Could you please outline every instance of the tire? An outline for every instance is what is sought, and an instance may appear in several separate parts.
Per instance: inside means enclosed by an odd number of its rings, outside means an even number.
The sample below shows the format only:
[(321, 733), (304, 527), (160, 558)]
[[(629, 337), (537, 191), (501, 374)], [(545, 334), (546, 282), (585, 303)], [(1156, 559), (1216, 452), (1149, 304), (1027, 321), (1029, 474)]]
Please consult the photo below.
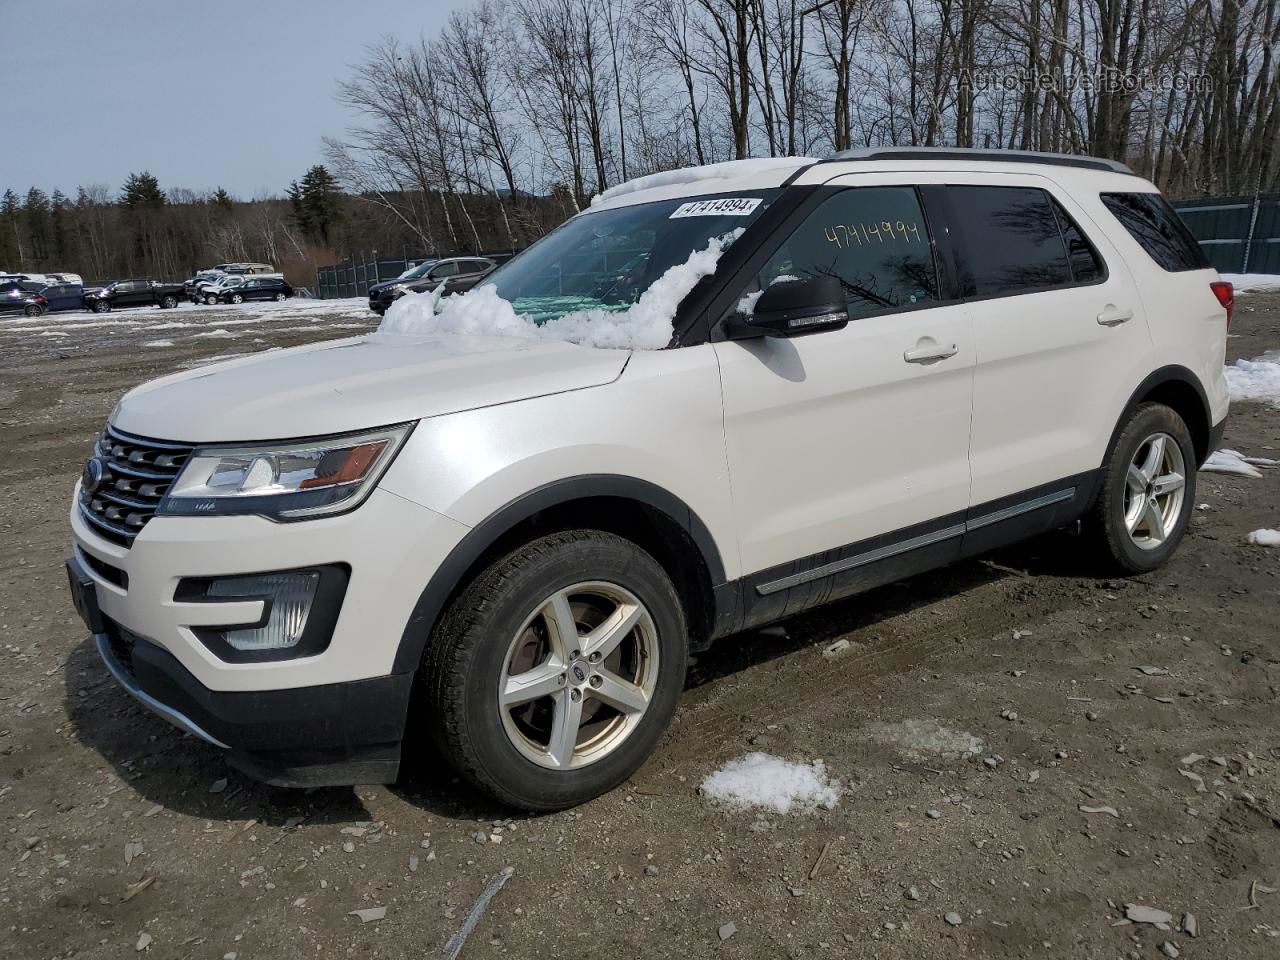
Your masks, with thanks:
[(216, 296), (208, 295), (204, 298), (204, 304), (211, 306), (216, 305), (218, 301)]
[(1136, 574), (1151, 571), (1165, 564), (1176, 550), (1186, 530), (1195, 500), (1197, 456), (1186, 422), (1172, 409), (1162, 404), (1145, 403), (1135, 408), (1122, 422), (1105, 461), (1097, 499), (1085, 524), (1092, 548), (1108, 571)]
[(176, 296), (170, 295), (165, 295), (160, 302), (160, 308), (165, 309), (176, 308), (178, 301)]
[(105, 313), (111, 311), (111, 306), (110, 302), (103, 300), (97, 300), (94, 304), (93, 309), (95, 313)]
[(244, 302), (244, 297), (239, 294), (232, 294), (229, 299), (232, 304), (240, 304)]
[[(479, 790), (509, 806), (543, 812), (575, 806), (615, 788), (642, 766), (671, 720), (684, 683), (688, 656), (684, 611), (670, 579), (651, 556), (629, 541), (601, 531), (575, 530), (542, 537), (495, 561), (463, 588), (432, 631), (418, 677), (431, 737), (459, 774)], [(604, 635), (620, 637), (599, 661), (583, 643), (585, 630), (616, 617), (629, 626)], [(558, 647), (551, 611), (559, 598), (576, 623), (562, 658), (553, 656)], [(510, 677), (539, 678), (544, 695), (512, 694), (526, 699), (504, 709), (499, 704), (499, 690), (520, 690)], [(583, 718), (572, 739), (555, 737), (557, 717), (570, 717), (576, 709)], [(601, 696), (618, 696), (626, 712), (608, 704)], [(632, 682), (617, 685), (620, 675)]]
[(278, 302), (284, 302), (287, 298), (287, 294), (280, 292), (275, 295), (275, 300)]
[(29, 318), (36, 318), (43, 315), (44, 311), (39, 305), (32, 304), (25, 307), (24, 311), (24, 315)]

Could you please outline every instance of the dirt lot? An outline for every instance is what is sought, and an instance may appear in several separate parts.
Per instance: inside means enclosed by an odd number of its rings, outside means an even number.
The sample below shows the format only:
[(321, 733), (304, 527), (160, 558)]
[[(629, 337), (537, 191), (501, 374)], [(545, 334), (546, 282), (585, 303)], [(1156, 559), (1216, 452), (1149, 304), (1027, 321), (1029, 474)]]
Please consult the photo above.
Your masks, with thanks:
[[(757, 633), (724, 640), (696, 663), (676, 724), (656, 756), (630, 785), (569, 814), (517, 819), (466, 794), (430, 764), (398, 786), (297, 792), (263, 787), (228, 769), (213, 751), (134, 705), (106, 675), (72, 611), (62, 573), (70, 490), (90, 443), (126, 387), (207, 357), (349, 333), (367, 323), (360, 311), (293, 305), (287, 317), (217, 309), (122, 315), (118, 327), (0, 324), (0, 530), (8, 546), (0, 560), (0, 956), (17, 958), (158, 956), (167, 958), (438, 957), (486, 886), (505, 866), (515, 870), (466, 942), (463, 957), (1136, 957), (1239, 958), (1280, 956), (1280, 822), (1280, 630), (1280, 551), (1246, 545), (1248, 530), (1280, 526), (1280, 468), (1257, 479), (1201, 473), (1194, 525), (1174, 563), (1154, 575), (1119, 582), (1094, 579), (1066, 533), (882, 590), (787, 624), (786, 637)], [(835, 808), (789, 817), (722, 810), (699, 795), (699, 782), (726, 761), (755, 749), (795, 760), (822, 758), (844, 786)], [(1252, 357), (1280, 346), (1280, 294), (1242, 297), (1230, 355)], [(1224, 445), (1255, 455), (1278, 457), (1280, 409), (1237, 404)], [(1172, 929), (1121, 923), (1127, 902), (1172, 913)], [(384, 919), (364, 923), (350, 911), (385, 906)], [(1196, 915), (1198, 938), (1176, 929), (1185, 911)], [(949, 753), (970, 738), (983, 741), (976, 755)], [(822, 651), (843, 637), (851, 646), (837, 657)]]

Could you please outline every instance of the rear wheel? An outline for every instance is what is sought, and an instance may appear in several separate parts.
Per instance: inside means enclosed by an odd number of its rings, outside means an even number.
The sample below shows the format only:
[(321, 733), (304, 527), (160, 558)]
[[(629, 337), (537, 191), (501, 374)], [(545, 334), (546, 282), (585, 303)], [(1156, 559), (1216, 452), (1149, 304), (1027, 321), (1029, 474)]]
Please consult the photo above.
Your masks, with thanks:
[(1096, 549), (1108, 565), (1128, 573), (1141, 573), (1162, 566), (1176, 550), (1186, 530), (1194, 501), (1196, 478), (1196, 454), (1188, 427), (1176, 412), (1163, 404), (1145, 403), (1131, 412), (1116, 438), (1104, 466), (1101, 488), (1088, 527)]
[(239, 294), (232, 294), (230, 298), (230, 302), (234, 304), (240, 304), (244, 302), (244, 297)]
[(207, 295), (204, 299), (204, 303), (211, 306), (217, 304), (217, 297), (213, 295)]
[(24, 311), (24, 315), (29, 318), (33, 318), (41, 316), (44, 312), (43, 308), (36, 304), (32, 304), (25, 307)]
[(533, 811), (555, 810), (579, 804), (618, 786), (644, 763), (671, 719), (683, 685), (688, 658), (684, 612), (669, 578), (653, 558), (629, 541), (598, 531), (578, 530), (542, 537), (497, 560), (466, 586), (441, 619), (430, 640), (419, 675), (429, 706), (431, 731), (454, 766), (472, 784), (505, 804)]
[(279, 302), (283, 302), (287, 299), (287, 295), (283, 292), (278, 292), (275, 296), (275, 300)]

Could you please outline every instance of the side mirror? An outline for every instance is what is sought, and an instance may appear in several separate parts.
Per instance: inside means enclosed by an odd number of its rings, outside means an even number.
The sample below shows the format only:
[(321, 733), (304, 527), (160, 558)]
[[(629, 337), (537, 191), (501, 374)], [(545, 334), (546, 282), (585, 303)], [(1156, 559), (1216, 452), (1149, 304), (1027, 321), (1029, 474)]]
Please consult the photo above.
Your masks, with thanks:
[(844, 328), (849, 321), (845, 291), (839, 279), (831, 276), (820, 276), (807, 279), (773, 283), (762, 292), (750, 314), (735, 313), (726, 323), (725, 332), (728, 339), (735, 340), (764, 337), (789, 337)]

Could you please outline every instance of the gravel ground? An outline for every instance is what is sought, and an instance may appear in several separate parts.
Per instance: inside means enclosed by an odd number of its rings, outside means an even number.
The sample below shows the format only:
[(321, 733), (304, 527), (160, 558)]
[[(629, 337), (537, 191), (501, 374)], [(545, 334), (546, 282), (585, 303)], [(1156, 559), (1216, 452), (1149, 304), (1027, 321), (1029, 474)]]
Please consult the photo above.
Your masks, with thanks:
[[(1044, 957), (1277, 957), (1280, 949), (1280, 737), (1276, 727), (1280, 550), (1246, 545), (1249, 530), (1280, 526), (1280, 468), (1255, 479), (1202, 473), (1194, 525), (1173, 563), (1148, 577), (1095, 579), (1071, 536), (1062, 533), (844, 602), (770, 630), (722, 640), (696, 663), (675, 725), (652, 761), (626, 787), (568, 814), (516, 819), (464, 792), (428, 757), (396, 787), (294, 791), (264, 787), (227, 768), (213, 751), (135, 706), (105, 674), (72, 611), (62, 574), (70, 491), (88, 446), (127, 386), (212, 357), (350, 333), (369, 324), (358, 302), (120, 313), (107, 328), (84, 316), (0, 323), (0, 448), (3, 452), (0, 577), (0, 956), (17, 958), (158, 956), (167, 958), (440, 957), (482, 895), (511, 873), (467, 938), (462, 957)], [(835, 807), (785, 815), (727, 809), (700, 796), (697, 785), (728, 761), (755, 750), (803, 762), (821, 758), (843, 792)], [(1229, 352), (1251, 358), (1280, 345), (1280, 294), (1243, 296)], [(1234, 406), (1224, 445), (1254, 455), (1280, 457), (1280, 410), (1252, 402)]]

